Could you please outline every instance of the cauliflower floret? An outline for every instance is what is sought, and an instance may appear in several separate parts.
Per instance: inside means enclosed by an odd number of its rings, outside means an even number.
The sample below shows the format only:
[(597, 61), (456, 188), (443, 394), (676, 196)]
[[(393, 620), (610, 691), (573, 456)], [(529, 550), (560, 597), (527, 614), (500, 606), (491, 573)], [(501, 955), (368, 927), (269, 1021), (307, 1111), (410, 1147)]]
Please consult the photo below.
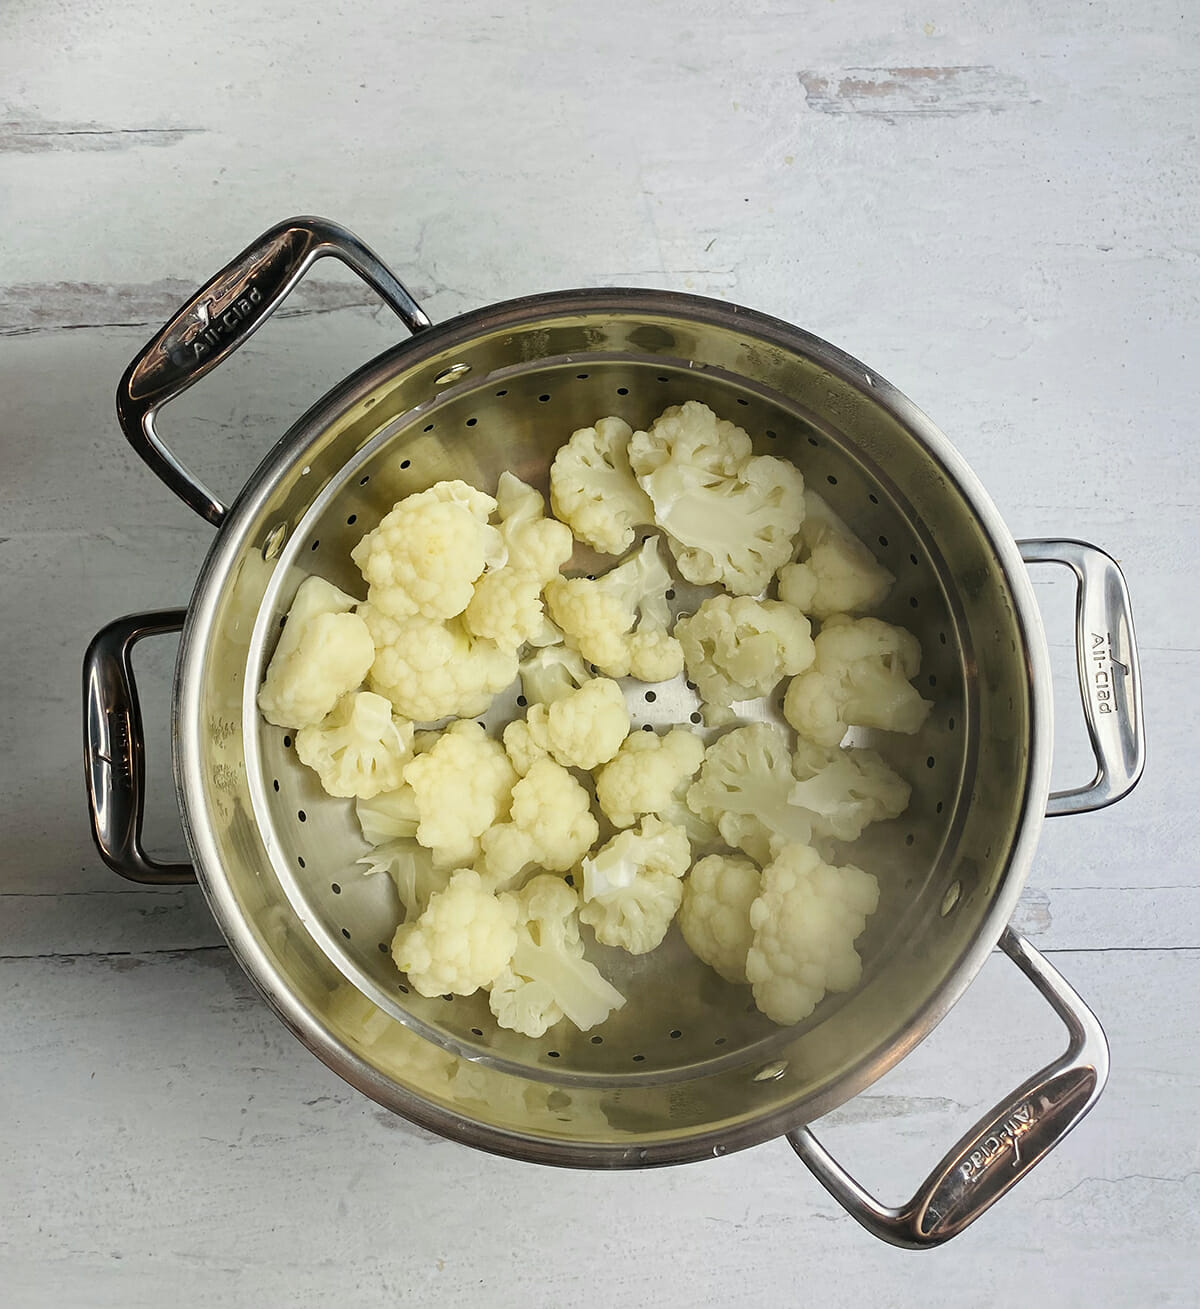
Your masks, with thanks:
[(753, 939), (753, 930), (750, 923), (750, 907), (761, 891), (760, 869), (748, 859), (733, 855), (713, 854), (696, 862), (686, 881), (679, 919), (682, 935), (694, 954), (726, 980), (738, 984), (747, 984), (746, 958)]
[(575, 650), (563, 644), (549, 644), (537, 650), (520, 663), (520, 674), (523, 693), (528, 704), (548, 704), (581, 687), (590, 679), (591, 674), (583, 657)]
[(517, 904), (511, 896), (496, 897), (484, 884), (479, 874), (467, 868), (453, 872), (445, 889), (431, 895), (426, 909), (411, 923), (404, 923), (397, 929), (392, 944), (392, 959), (421, 995), (431, 997), (446, 994), (468, 995), (491, 984), (509, 964), (517, 943)]
[(449, 880), (449, 870), (435, 867), (430, 851), (411, 840), (395, 840), (379, 846), (358, 861), (366, 869), (365, 876), (384, 872), (393, 879), (404, 913), (404, 922), (411, 922), (423, 913), (434, 893), (445, 889)]
[(714, 727), (733, 719), (732, 702), (766, 696), (782, 678), (807, 670), (815, 656), (808, 618), (787, 603), (741, 596), (716, 595), (705, 600), (693, 615), (679, 620), (674, 632), (682, 647), (688, 672), (702, 699), (705, 722)]
[(631, 954), (644, 954), (660, 945), (679, 907), (683, 893), (682, 881), (691, 863), (690, 845), (684, 830), (648, 815), (637, 830), (622, 831), (591, 857), (582, 860), (584, 902), (579, 919), (592, 927), (600, 943), (623, 948)]
[(358, 602), (320, 577), (308, 577), (299, 586), (258, 694), (258, 705), (267, 721), (281, 727), (298, 728), (318, 724), (334, 707), (340, 698), (361, 683), (375, 655), (371, 633), (361, 618), (349, 612)]
[(629, 460), (639, 483), (654, 505), (654, 522), (666, 532), (681, 574), (695, 584), (719, 583), (734, 594), (753, 595), (762, 592), (777, 569), (791, 557), (794, 539), (804, 515), (804, 480), (791, 462), (770, 456), (753, 456), (749, 435), (698, 401), (666, 409), (646, 431), (635, 432), (629, 442)]
[(371, 688), (391, 700), (398, 713), (414, 722), (433, 722), (448, 716), (474, 717), (486, 711), (495, 695), (512, 684), (517, 674), (518, 660), (514, 651), (500, 649), (494, 642), (471, 638), (457, 618), (445, 623), (424, 619), (394, 620), (372, 605), (364, 605), (359, 608), (377, 648), (368, 679)]
[(540, 632), (544, 622), (544, 610), (541, 595), (544, 583), (536, 577), (506, 567), (497, 571), (485, 574), (476, 585), (473, 597), (463, 616), (463, 625), (473, 636), (493, 641), (501, 648), (514, 651)]
[(909, 787), (873, 750), (820, 749), (802, 744), (793, 757), (784, 730), (769, 724), (759, 723), (733, 729), (709, 746), (699, 776), (686, 793), (689, 807), (717, 826), (726, 843), (739, 847), (759, 863), (766, 863), (783, 843), (809, 844), (816, 836), (853, 841), (871, 821), (897, 816), (908, 805)]
[(810, 490), (805, 493), (805, 516), (800, 528), (801, 560), (783, 566), (779, 572), (779, 599), (821, 620), (835, 613), (867, 613), (883, 602), (894, 580), (893, 575), (877, 561), (871, 552), (819, 495)]
[(394, 791), (382, 793), (368, 799), (359, 799), (355, 806), (356, 814), (365, 840), (373, 846), (380, 846), (401, 838), (414, 838), (419, 821), (414, 795), (411, 788), (402, 786)]
[(708, 749), (699, 775), (687, 792), (687, 805), (702, 817), (716, 825), (726, 843), (741, 848), (760, 864), (770, 859), (772, 843), (809, 841), (812, 836), (812, 814), (789, 804), (794, 780), (788, 738), (782, 729), (762, 722), (735, 728), (716, 740)]
[(544, 516), (544, 501), (538, 492), (507, 471), (500, 475), (497, 498), (501, 534), (507, 553), (505, 566), (480, 578), (464, 614), (464, 625), (473, 635), (492, 640), (505, 649), (514, 649), (541, 636), (546, 625), (541, 597), (542, 589), (570, 557), (574, 544), (568, 527)]
[(562, 765), (590, 770), (614, 757), (630, 729), (629, 713), (619, 686), (606, 677), (587, 680), (582, 687), (557, 698), (550, 704), (531, 705), (524, 720), (514, 720), (504, 731), (505, 747), (518, 772), (528, 772), (534, 761), (548, 754)]
[(295, 744), (299, 759), (318, 773), (323, 789), (332, 796), (368, 798), (398, 788), (403, 780), (403, 769), (412, 757), (413, 725), (395, 717), (389, 700), (372, 692), (362, 691), (344, 695), (331, 712), (318, 724), (302, 728), (296, 733)]
[(827, 991), (844, 992), (854, 987), (861, 977), (861, 959), (853, 945), (878, 905), (879, 889), (875, 877), (852, 865), (837, 868), (823, 862), (818, 853), (805, 845), (786, 845), (762, 872), (761, 890), (748, 911), (754, 934), (745, 965), (757, 1007), (771, 1020), (784, 1026), (807, 1018)]
[(845, 841), (855, 841), (870, 823), (899, 816), (907, 808), (912, 788), (874, 750), (842, 747), (823, 747), (801, 740), (793, 753), (792, 770), (797, 779), (789, 794), (790, 803), (811, 814), (814, 835)]
[(663, 736), (650, 732), (639, 731), (627, 735), (615, 756), (595, 774), (596, 792), (601, 810), (617, 828), (631, 827), (641, 815), (649, 814), (660, 815), (680, 799), (687, 783), (700, 767), (704, 757), (704, 746), (700, 738), (684, 727), (676, 727)]
[(527, 719), (513, 719), (504, 729), (502, 736), (504, 748), (514, 769), (521, 777), (525, 777), (537, 762), (550, 758), (543, 729), (536, 732)]
[(569, 526), (545, 516), (545, 503), (539, 492), (506, 470), (499, 477), (496, 500), (500, 520), (499, 529), (508, 551), (507, 567), (537, 578), (544, 583), (554, 577), (570, 557), (574, 546)]
[(669, 633), (671, 615), (665, 592), (671, 587), (671, 577), (661, 557), (659, 537), (649, 538), (629, 560), (594, 580), (554, 578), (544, 590), (551, 617), (564, 633), (566, 642), (609, 677), (632, 676), (647, 683), (669, 680), (683, 669), (683, 654), (678, 642)]
[(635, 527), (653, 522), (653, 505), (638, 484), (630, 467), (627, 449), (632, 430), (621, 418), (609, 417), (599, 420), (594, 427), (578, 429), (556, 455), (550, 471), (551, 502), (554, 513), (569, 526), (575, 536), (602, 553), (621, 554), (632, 544)]
[(513, 884), (532, 865), (557, 872), (567, 872), (586, 854), (598, 837), (599, 827), (590, 810), (590, 797), (584, 787), (563, 767), (547, 757), (537, 761), (512, 788), (509, 821), (491, 827), (481, 835), (482, 871), (491, 885), (504, 889)]
[(515, 896), (518, 907), (517, 944), (510, 963), (492, 984), (489, 1004), (500, 1026), (536, 1039), (565, 1015), (579, 1030), (587, 1031), (625, 1004), (625, 999), (584, 956), (577, 915), (578, 895), (559, 877), (540, 874), (529, 881)]
[(480, 852), (479, 837), (507, 814), (517, 776), (502, 746), (488, 736), (483, 727), (471, 720), (458, 720), (445, 730), (431, 749), (413, 760), (404, 770), (405, 786), (412, 791), (419, 822), (415, 832), (417, 841), (433, 851), (434, 863), (441, 867), (463, 866), (475, 860)]
[(507, 551), (499, 530), (487, 523), (497, 501), (461, 481), (445, 481), (399, 501), (374, 530), (366, 534), (350, 553), (369, 585), (368, 603), (394, 618), (422, 617), (430, 619), (446, 619), (462, 613), (472, 598), (474, 584), (487, 567), (498, 568), (506, 562)]
[(785, 718), (800, 735), (819, 745), (838, 745), (851, 725), (913, 734), (921, 728), (932, 706), (909, 683), (920, 669), (921, 651), (917, 639), (910, 632), (877, 619), (835, 615), (826, 620), (815, 642), (815, 660), (812, 667), (794, 678), (788, 686), (783, 709)]

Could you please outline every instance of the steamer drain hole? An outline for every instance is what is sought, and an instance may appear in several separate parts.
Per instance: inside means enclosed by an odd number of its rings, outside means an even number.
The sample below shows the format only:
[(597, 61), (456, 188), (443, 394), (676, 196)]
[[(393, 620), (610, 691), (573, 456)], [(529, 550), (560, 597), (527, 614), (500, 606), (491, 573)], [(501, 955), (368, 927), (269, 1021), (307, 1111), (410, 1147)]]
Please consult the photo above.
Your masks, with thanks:
[(401, 470), (407, 470), (411, 465), (411, 460), (405, 458), (400, 464)]
[(341, 886), (335, 882), (331, 884), (331, 891), (336, 895), (341, 895)]
[(698, 724), (702, 722), (702, 715), (698, 712), (693, 711), (689, 716), (691, 723)]
[(471, 417), (466, 420), (466, 427), (472, 427), (477, 425), (478, 419), (475, 417)]
[(632, 1062), (641, 1062), (645, 1060), (645, 1054), (636, 1054), (632, 1056)]
[(341, 931), (342, 936), (348, 941), (351, 939), (351, 935), (350, 931), (346, 928), (342, 926)]
[(298, 856), (297, 859), (298, 866), (302, 869), (306, 867), (306, 862), (302, 856)]
[(273, 789), (277, 794), (280, 790), (280, 784), (278, 779), (273, 779)]

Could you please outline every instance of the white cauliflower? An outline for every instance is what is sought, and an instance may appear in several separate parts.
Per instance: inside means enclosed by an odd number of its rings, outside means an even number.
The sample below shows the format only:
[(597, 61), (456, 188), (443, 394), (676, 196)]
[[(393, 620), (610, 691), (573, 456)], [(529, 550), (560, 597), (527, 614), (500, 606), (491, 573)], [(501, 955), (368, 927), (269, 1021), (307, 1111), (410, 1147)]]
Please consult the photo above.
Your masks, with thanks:
[(920, 669), (921, 651), (917, 638), (906, 630), (873, 618), (853, 619), (843, 614), (827, 618), (815, 642), (815, 660), (811, 668), (791, 680), (784, 701), (784, 717), (800, 735), (819, 745), (837, 745), (851, 726), (869, 727), (911, 734), (918, 732), (932, 707), (909, 682)]
[(420, 995), (431, 997), (446, 994), (469, 995), (493, 982), (509, 964), (517, 944), (518, 907), (512, 896), (499, 897), (486, 887), (478, 873), (467, 868), (453, 872), (445, 889), (432, 894), (424, 911), (412, 922), (398, 927), (391, 946), (394, 961)]
[(653, 506), (636, 481), (626, 452), (633, 429), (619, 417), (600, 418), (594, 427), (577, 429), (556, 454), (550, 471), (551, 501), (554, 513), (568, 526), (577, 538), (603, 553), (622, 554), (633, 542), (636, 527), (653, 521)]
[(815, 850), (803, 845), (786, 845), (762, 872), (761, 892), (749, 909), (754, 936), (745, 963), (757, 1007), (771, 1020), (782, 1025), (797, 1023), (809, 1015), (828, 991), (843, 992), (854, 988), (861, 976), (861, 959), (853, 945), (878, 905), (879, 889), (875, 877), (852, 865), (837, 867), (826, 864)]
[(665, 531), (682, 576), (697, 584), (719, 583), (733, 594), (754, 595), (764, 590), (777, 569), (791, 558), (794, 539), (804, 515), (804, 480), (792, 463), (772, 456), (753, 456), (750, 437), (733, 423), (720, 419), (701, 402), (690, 401), (667, 409), (644, 431), (635, 432), (629, 442), (629, 460), (639, 483), (654, 504), (654, 522)]
[(368, 600), (371, 606), (398, 620), (418, 616), (439, 621), (463, 613), (472, 597), (474, 586), (486, 567), (498, 568), (506, 562), (507, 552), (501, 533), (487, 522), (497, 501), (461, 481), (445, 481), (399, 501), (374, 530), (366, 534), (350, 553), (369, 585)]
[(584, 904), (580, 911), (581, 921), (591, 926), (600, 943), (623, 948), (633, 955), (648, 953), (661, 943), (679, 907), (683, 893), (682, 881), (691, 863), (690, 845), (685, 830), (647, 815), (638, 829), (623, 831), (606, 843), (595, 855), (582, 860)]
[(360, 691), (345, 695), (320, 723), (302, 728), (296, 733), (295, 744), (299, 759), (318, 773), (323, 789), (332, 796), (369, 798), (382, 792), (394, 790), (402, 784), (404, 767), (412, 757), (413, 725), (394, 716), (391, 701), (372, 692)]
[(298, 728), (318, 724), (345, 694), (360, 685), (375, 656), (371, 633), (362, 619), (350, 611), (357, 601), (320, 577), (307, 577), (299, 586), (258, 694), (258, 705), (267, 721), (281, 727)]
[(726, 980), (738, 984), (747, 984), (746, 958), (753, 939), (753, 930), (750, 923), (750, 907), (761, 892), (760, 869), (748, 859), (733, 855), (713, 854), (696, 862), (686, 880), (683, 899), (678, 918), (683, 937), (694, 954)]
[(420, 819), (412, 789), (402, 785), (395, 790), (381, 793), (366, 799), (359, 799), (354, 807), (365, 840), (373, 846), (380, 846), (404, 838), (414, 838)]
[(687, 791), (688, 806), (717, 826), (727, 844), (741, 848), (760, 864), (768, 861), (779, 847), (789, 843), (808, 844), (817, 836), (853, 841), (871, 821), (897, 816), (908, 805), (909, 787), (874, 751), (809, 748), (803, 744), (793, 756), (785, 730), (763, 722), (732, 729), (709, 747), (698, 778)]
[(597, 840), (599, 827), (590, 810), (589, 792), (564, 768), (547, 757), (535, 762), (526, 774), (512, 787), (509, 821), (493, 825), (481, 835), (482, 860), (480, 866), (490, 885), (503, 889), (512, 886), (531, 865), (561, 873), (574, 867)]
[(586, 578), (554, 578), (546, 587), (545, 596), (552, 619), (562, 629), (566, 642), (609, 677), (632, 676), (647, 683), (669, 680), (683, 669), (683, 655), (679, 643), (669, 633), (672, 618), (666, 594), (673, 582), (661, 556), (659, 537), (650, 538), (627, 561), (594, 580)]
[(375, 656), (368, 678), (371, 689), (389, 698), (400, 715), (415, 722), (433, 722), (449, 716), (473, 717), (485, 713), (495, 695), (509, 687), (517, 676), (518, 660), (514, 651), (501, 649), (493, 642), (471, 638), (458, 618), (443, 622), (417, 618), (394, 620), (370, 604), (359, 609), (375, 642)]
[(889, 766), (877, 752), (868, 749), (818, 746), (800, 739), (793, 754), (792, 770), (796, 780), (789, 794), (790, 803), (812, 815), (813, 834), (843, 841), (855, 841), (870, 823), (899, 816), (907, 807), (911, 793), (911, 786)]
[(500, 1026), (536, 1039), (565, 1016), (580, 1030), (588, 1031), (626, 1003), (624, 998), (585, 957), (577, 919), (578, 896), (560, 877), (544, 874), (533, 878), (514, 896), (518, 907), (517, 944), (509, 964), (492, 983), (489, 1004)]
[(867, 613), (883, 602), (894, 580), (893, 575), (877, 561), (869, 549), (846, 525), (820, 496), (810, 490), (805, 493), (805, 516), (800, 528), (800, 556), (798, 561), (784, 565), (779, 571), (779, 595), (781, 600), (820, 620), (836, 613), (853, 614)]
[(545, 740), (544, 729), (535, 733), (528, 720), (518, 718), (509, 723), (504, 729), (502, 736), (504, 748), (513, 767), (519, 776), (525, 777), (537, 762), (551, 758)]
[(541, 596), (544, 583), (536, 577), (505, 566), (495, 572), (485, 573), (476, 586), (473, 596), (463, 616), (463, 625), (472, 636), (492, 641), (502, 649), (515, 651), (540, 633), (545, 622), (544, 608)]
[(683, 649), (688, 674), (702, 699), (704, 719), (712, 727), (733, 719), (732, 702), (766, 696), (783, 677), (800, 673), (812, 664), (815, 654), (808, 618), (789, 604), (743, 596), (717, 595), (704, 600), (693, 615), (679, 620), (674, 631)]
[(435, 867), (430, 851), (411, 840), (395, 840), (379, 846), (356, 862), (366, 868), (365, 876), (384, 872), (393, 879), (404, 913), (404, 922), (411, 922), (424, 912), (433, 893), (446, 889), (450, 875), (449, 870)]
[(432, 748), (409, 763), (404, 770), (405, 786), (411, 790), (419, 822), (415, 832), (417, 841), (431, 850), (435, 864), (442, 867), (464, 866), (474, 861), (480, 853), (480, 837), (507, 814), (517, 776), (502, 746), (488, 736), (483, 727), (471, 720), (458, 720), (442, 733)]
[(640, 816), (647, 814), (661, 815), (680, 800), (688, 782), (702, 765), (705, 748), (700, 738), (685, 727), (677, 727), (662, 736), (652, 732), (637, 731), (627, 736), (616, 755), (595, 774), (597, 800), (602, 811), (617, 828), (631, 827)]
[(500, 519), (499, 530), (507, 552), (507, 562), (499, 569), (483, 574), (464, 613), (464, 626), (475, 636), (495, 641), (501, 647), (514, 650), (541, 635), (546, 623), (540, 594), (546, 582), (556, 576), (573, 551), (573, 540), (568, 526), (544, 516), (544, 501), (537, 491), (506, 471), (500, 475), (496, 499)]
[(547, 753), (564, 766), (590, 770), (613, 758), (629, 732), (630, 718), (620, 687), (608, 678), (589, 679), (581, 688), (559, 697), (548, 705), (536, 704), (529, 707), (525, 721), (515, 720), (504, 731), (505, 746), (518, 769)]
[(579, 652), (563, 644), (550, 644), (536, 650), (520, 663), (522, 690), (528, 704), (548, 704), (581, 687), (590, 679), (591, 674), (583, 657)]

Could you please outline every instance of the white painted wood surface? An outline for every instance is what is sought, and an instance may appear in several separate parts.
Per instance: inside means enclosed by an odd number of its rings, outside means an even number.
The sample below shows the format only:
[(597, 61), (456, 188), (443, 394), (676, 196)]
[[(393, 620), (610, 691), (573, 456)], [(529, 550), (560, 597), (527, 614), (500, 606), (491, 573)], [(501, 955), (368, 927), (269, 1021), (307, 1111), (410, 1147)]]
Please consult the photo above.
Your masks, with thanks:
[[(18, 1305), (290, 1304), (665, 1305), (1195, 1305), (1200, 1302), (1200, 911), (1196, 741), (1200, 492), (1193, 433), (1200, 402), (1200, 253), (1196, 248), (1200, 11), (1194, 4), (839, 0), (511, 5), (468, 0), (422, 5), (236, 3), (186, 6), (10, 0), (0, 13), (0, 504), (0, 663), (6, 740), (0, 765), (0, 1303)], [(710, 1164), (619, 1176), (554, 1172), (492, 1159), (411, 1130), (338, 1082), (273, 1020), (226, 952), (196, 890), (151, 892), (117, 883), (90, 849), (81, 800), (78, 669), (86, 639), (116, 613), (185, 602), (210, 535), (126, 450), (111, 415), (114, 384), (133, 352), (189, 289), (275, 219), (306, 210), (342, 219), (382, 252), (437, 319), (498, 298), (573, 284), (647, 284), (720, 295), (802, 324), (866, 359), (930, 412), (981, 475), (1015, 533), (1089, 537), (1121, 559), (1133, 595), (1144, 668), (1150, 763), (1139, 791), (1111, 811), (1048, 826), (1018, 920), (1095, 1005), (1113, 1044), (1113, 1079), (1095, 1114), (1012, 1195), (950, 1248), (919, 1257), (880, 1247), (839, 1213), (780, 1142)], [(824, 1129), (869, 1184), (897, 1200), (941, 1148), (1061, 1039), (1013, 971), (995, 959), (930, 1043)], [(391, 340), (395, 327), (352, 280), (324, 270), (314, 286), (163, 424), (215, 486), (231, 491), (310, 398)], [(1069, 598), (1042, 577), (1061, 692), (1061, 782), (1086, 768), (1071, 693)], [(143, 661), (159, 780), (170, 649), (153, 648)], [(176, 844), (163, 780), (150, 824), (164, 845)]]

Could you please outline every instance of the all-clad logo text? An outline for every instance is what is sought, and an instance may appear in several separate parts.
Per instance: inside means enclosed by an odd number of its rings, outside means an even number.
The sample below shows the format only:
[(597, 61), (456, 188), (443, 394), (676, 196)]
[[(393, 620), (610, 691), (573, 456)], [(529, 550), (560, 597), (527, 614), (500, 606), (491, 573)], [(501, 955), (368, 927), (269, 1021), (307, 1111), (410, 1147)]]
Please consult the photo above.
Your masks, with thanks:
[(990, 1135), (958, 1166), (963, 1181), (972, 1181), (1001, 1155), (1011, 1149), (1013, 1153), (1012, 1167), (1020, 1163), (1020, 1139), (1036, 1124), (1036, 1115), (1033, 1105), (1028, 1101), (1021, 1105)]
[(1090, 636), (1091, 644), (1089, 654), (1092, 684), (1098, 713), (1109, 714), (1114, 712), (1113, 694), (1114, 690), (1114, 674), (1119, 671), (1123, 675), (1127, 675), (1128, 667), (1113, 656), (1111, 633), (1092, 632)]
[(255, 315), (256, 308), (264, 301), (262, 291), (251, 283), (244, 292), (217, 317), (211, 317), (210, 304), (201, 304), (198, 310), (199, 331), (186, 344), (182, 349), (173, 353), (177, 364), (198, 363), (240, 331), (244, 323)]

